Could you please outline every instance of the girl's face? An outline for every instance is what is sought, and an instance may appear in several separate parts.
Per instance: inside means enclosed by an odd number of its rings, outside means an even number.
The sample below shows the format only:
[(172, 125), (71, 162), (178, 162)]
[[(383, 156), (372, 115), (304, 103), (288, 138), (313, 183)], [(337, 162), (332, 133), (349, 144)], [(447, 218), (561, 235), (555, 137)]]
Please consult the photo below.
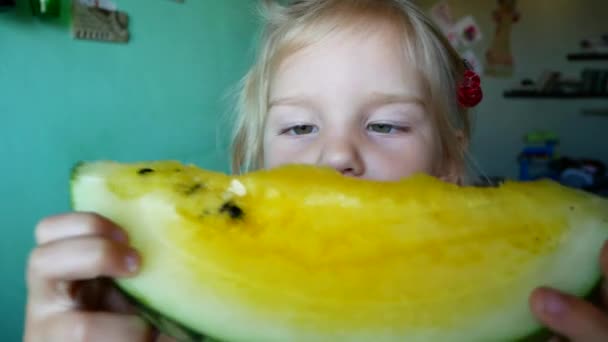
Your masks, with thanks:
[(344, 175), (379, 180), (396, 180), (420, 172), (437, 175), (436, 167), (438, 163), (439, 147), (436, 133), (429, 114), (423, 105), (424, 92), (420, 78), (413, 67), (404, 58), (397, 35), (387, 28), (363, 33), (346, 32), (333, 33), (320, 42), (299, 51), (284, 60), (271, 83), (269, 111), (264, 136), (264, 160), (266, 169), (289, 163), (312, 164), (332, 167)]

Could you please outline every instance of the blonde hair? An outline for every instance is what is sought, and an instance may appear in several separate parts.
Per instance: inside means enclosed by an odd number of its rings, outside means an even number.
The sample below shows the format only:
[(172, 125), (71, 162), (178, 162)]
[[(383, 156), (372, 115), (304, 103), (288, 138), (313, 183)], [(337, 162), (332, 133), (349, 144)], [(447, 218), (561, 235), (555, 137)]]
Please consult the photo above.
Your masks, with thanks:
[(360, 24), (371, 21), (385, 21), (396, 25), (402, 32), (406, 56), (422, 75), (427, 93), (426, 106), (433, 118), (440, 142), (441, 154), (444, 168), (452, 165), (450, 173), (457, 173), (459, 178), (464, 174), (465, 152), (470, 136), (470, 121), (468, 111), (457, 104), (457, 84), (466, 70), (463, 61), (442, 34), (424, 13), (408, 0), (295, 0), (289, 5), (282, 5), (273, 0), (266, 0), (262, 9), (266, 24), (263, 31), (261, 45), (255, 62), (240, 84), (232, 146), (232, 169), (234, 173), (246, 172), (263, 167), (263, 136), (269, 98), (270, 80), (282, 61), (289, 55), (315, 42), (335, 29), (366, 27)]

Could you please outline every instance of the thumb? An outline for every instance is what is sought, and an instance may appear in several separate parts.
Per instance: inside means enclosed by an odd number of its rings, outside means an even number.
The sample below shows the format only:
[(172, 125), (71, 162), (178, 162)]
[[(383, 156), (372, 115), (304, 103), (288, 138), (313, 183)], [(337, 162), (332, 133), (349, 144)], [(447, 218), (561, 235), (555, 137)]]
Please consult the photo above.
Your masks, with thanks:
[(541, 322), (553, 331), (573, 341), (597, 342), (604, 341), (608, 341), (608, 316), (590, 303), (571, 295), (565, 294), (553, 289), (543, 287), (535, 290), (532, 294), (530, 300), (531, 307), (533, 312)]

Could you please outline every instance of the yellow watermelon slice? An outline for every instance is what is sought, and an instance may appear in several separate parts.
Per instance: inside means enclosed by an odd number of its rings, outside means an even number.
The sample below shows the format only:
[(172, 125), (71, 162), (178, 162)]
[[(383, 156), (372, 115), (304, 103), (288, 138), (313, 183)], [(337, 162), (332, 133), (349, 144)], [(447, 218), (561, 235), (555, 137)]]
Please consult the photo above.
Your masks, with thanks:
[(203, 340), (206, 335), (221, 341), (307, 341), (514, 341), (533, 335), (541, 328), (530, 312), (527, 298), (536, 286), (547, 285), (585, 297), (600, 280), (599, 256), (602, 244), (608, 237), (608, 200), (548, 182), (508, 182), (496, 188), (459, 187), (421, 174), (396, 182), (381, 182), (344, 177), (329, 169), (295, 165), (231, 176), (171, 161), (128, 163), (98, 161), (83, 163), (74, 168), (71, 185), (74, 210), (96, 212), (111, 219), (127, 230), (133, 246), (143, 255), (142, 273), (133, 278), (115, 280), (118, 286), (143, 308), (142, 312), (164, 331), (187, 341)]

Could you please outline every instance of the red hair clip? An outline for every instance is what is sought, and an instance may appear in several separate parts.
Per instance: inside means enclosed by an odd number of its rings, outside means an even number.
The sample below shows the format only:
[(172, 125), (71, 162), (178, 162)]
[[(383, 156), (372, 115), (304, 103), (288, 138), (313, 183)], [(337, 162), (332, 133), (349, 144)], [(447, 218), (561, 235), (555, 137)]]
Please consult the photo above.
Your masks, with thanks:
[(458, 103), (463, 107), (467, 108), (474, 107), (480, 103), (483, 98), (483, 93), (481, 87), (481, 81), (479, 75), (475, 72), (466, 60), (464, 62), (467, 69), (464, 74), (462, 82), (458, 86), (458, 94), (457, 92)]

